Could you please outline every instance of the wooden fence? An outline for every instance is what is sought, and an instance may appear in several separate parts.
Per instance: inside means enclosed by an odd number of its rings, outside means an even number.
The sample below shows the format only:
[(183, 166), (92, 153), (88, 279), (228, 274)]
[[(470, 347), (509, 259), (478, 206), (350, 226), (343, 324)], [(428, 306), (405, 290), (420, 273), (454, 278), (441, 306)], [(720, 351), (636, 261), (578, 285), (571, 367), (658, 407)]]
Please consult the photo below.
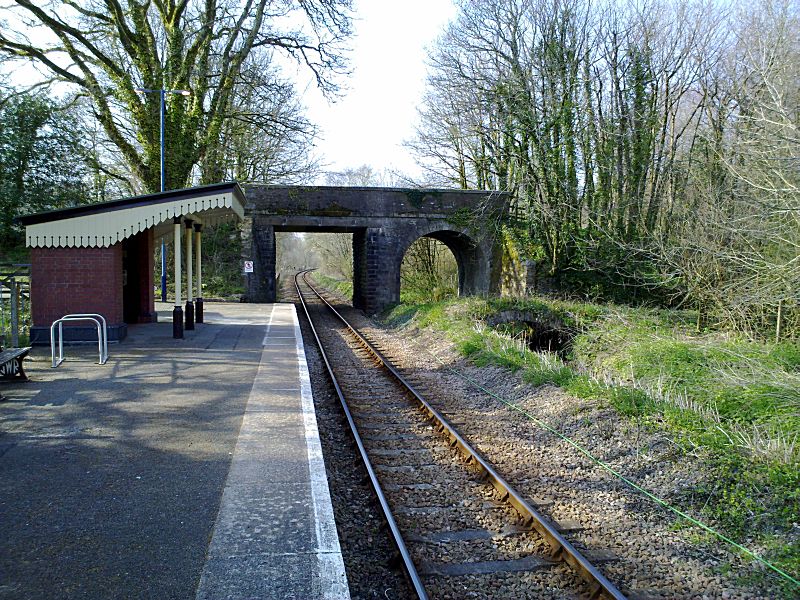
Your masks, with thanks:
[(30, 306), (30, 264), (0, 264), (0, 347), (19, 347), (22, 339), (23, 345), (27, 344), (29, 337), (31, 317)]

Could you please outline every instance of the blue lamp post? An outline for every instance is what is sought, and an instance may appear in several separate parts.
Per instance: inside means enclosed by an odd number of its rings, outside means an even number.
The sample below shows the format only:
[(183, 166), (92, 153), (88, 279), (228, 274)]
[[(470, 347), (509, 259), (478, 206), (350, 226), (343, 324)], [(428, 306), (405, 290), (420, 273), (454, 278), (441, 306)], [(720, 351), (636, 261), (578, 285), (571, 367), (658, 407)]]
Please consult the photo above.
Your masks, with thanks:
[[(190, 92), (186, 90), (173, 90), (157, 89), (135, 88), (138, 93), (158, 93), (160, 96), (160, 191), (165, 192), (165, 97), (167, 93), (189, 96)], [(165, 241), (162, 237), (161, 248), (161, 298), (162, 302), (167, 302), (166, 265), (166, 256)]]

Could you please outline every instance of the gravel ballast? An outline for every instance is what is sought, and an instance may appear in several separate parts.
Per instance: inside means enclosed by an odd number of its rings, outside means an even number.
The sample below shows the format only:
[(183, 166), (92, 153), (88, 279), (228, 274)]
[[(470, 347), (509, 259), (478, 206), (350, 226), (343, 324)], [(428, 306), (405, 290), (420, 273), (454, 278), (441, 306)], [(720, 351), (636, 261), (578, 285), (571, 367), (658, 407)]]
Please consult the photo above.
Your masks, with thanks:
[(363, 333), (394, 357), (394, 363), (426, 388), (433, 405), (459, 423), (458, 428), (520, 492), (543, 503), (546, 513), (557, 521), (576, 521), (582, 529), (571, 533), (569, 538), (581, 548), (612, 553), (616, 560), (603, 564), (604, 573), (621, 588), (647, 598), (742, 599), (781, 597), (769, 575), (756, 586), (740, 583), (765, 569), (756, 562), (736, 555), (723, 542), (697, 543), (698, 529), (685, 527), (685, 522), (631, 488), (525, 416), (470, 385), (452, 369), (540, 419), (576, 441), (610, 466), (668, 502), (699, 482), (714, 480), (701, 459), (681, 453), (664, 433), (640, 426), (599, 403), (574, 397), (551, 385), (535, 387), (525, 384), (517, 375), (499, 367), (477, 367), (462, 357), (441, 334), (410, 328), (399, 331), (386, 329), (354, 310), (346, 314)]
[[(623, 589), (643, 598), (780, 598), (771, 584), (772, 577), (761, 578), (757, 588), (740, 583), (761, 570), (756, 562), (736, 556), (721, 543), (698, 543), (696, 529), (684, 527), (675, 515), (639, 494), (528, 418), (473, 387), (448, 369), (457, 371), (571, 437), (615, 469), (668, 502), (696, 483), (714, 478), (704, 468), (703, 460), (681, 453), (664, 433), (642, 427), (598, 403), (576, 398), (551, 385), (531, 387), (509, 371), (495, 367), (478, 368), (462, 358), (442, 335), (417, 329), (389, 330), (351, 309), (346, 315), (365, 335), (392, 356), (394, 363), (426, 389), (426, 398), (458, 424), (458, 428), (516, 488), (542, 508), (554, 520), (571, 523), (570, 540), (589, 553), (614, 557), (601, 565), (604, 573)], [(374, 589), (375, 579), (366, 578), (361, 587), (351, 584), (355, 597), (405, 597), (400, 595), (386, 595)], [(500, 598), (525, 597), (538, 584), (532, 572), (531, 589), (494, 589), (485, 597)], [(442, 525), (443, 514), (433, 515), (400, 515), (398, 520), (434, 518)], [(339, 430), (338, 435), (346, 437), (339, 414), (331, 421)], [(360, 551), (368, 556), (371, 550), (362, 543)], [(323, 447), (327, 455), (337, 449)], [(352, 462), (341, 471), (352, 471)], [(328, 385), (323, 381), (315, 381), (315, 386)]]

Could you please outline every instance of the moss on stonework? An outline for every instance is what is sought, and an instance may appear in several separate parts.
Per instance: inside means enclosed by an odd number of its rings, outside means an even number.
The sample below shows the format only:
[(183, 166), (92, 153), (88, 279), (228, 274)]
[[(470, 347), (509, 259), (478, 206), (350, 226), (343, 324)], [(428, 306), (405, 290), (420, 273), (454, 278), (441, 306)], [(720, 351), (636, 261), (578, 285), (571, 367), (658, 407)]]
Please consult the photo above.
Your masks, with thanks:
[(427, 196), (437, 198), (441, 196), (441, 192), (433, 190), (408, 190), (404, 192), (412, 206), (418, 209), (422, 207), (424, 201)]
[(280, 216), (289, 216), (294, 214), (298, 211), (284, 208), (273, 208), (269, 213)]
[(466, 229), (475, 224), (474, 214), (472, 210), (466, 207), (462, 207), (451, 213), (447, 218), (448, 223), (449, 223), (455, 227), (462, 229)]
[(314, 186), (297, 186), (295, 187), (290, 187), (287, 192), (288, 198), (294, 200), (298, 200), (308, 193), (312, 193), (318, 190), (318, 187)]

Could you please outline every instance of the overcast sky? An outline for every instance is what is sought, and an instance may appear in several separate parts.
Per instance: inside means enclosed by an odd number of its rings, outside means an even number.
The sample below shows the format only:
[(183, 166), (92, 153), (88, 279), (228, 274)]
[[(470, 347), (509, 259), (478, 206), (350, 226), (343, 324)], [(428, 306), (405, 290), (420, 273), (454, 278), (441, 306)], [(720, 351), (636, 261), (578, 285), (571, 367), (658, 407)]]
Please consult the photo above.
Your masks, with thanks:
[(390, 167), (413, 176), (419, 174), (413, 158), (401, 144), (412, 137), (416, 120), (416, 108), (424, 90), (426, 46), (432, 44), (448, 21), (455, 17), (456, 10), (451, 0), (404, 0), (400, 2), (381, 0), (355, 0), (356, 17), (351, 66), (354, 74), (345, 82), (347, 89), (343, 97), (331, 106), (315, 89), (309, 89), (304, 97), (310, 119), (321, 128), (321, 137), (317, 145), (318, 153), (333, 171), (367, 164), (379, 172)]
[[(322, 158), (328, 172), (369, 165), (377, 172), (393, 169), (413, 177), (420, 175), (414, 160), (402, 144), (413, 136), (417, 116), (416, 109), (423, 93), (426, 71), (426, 47), (432, 44), (448, 22), (457, 15), (452, 0), (355, 0), (354, 36), (351, 41), (351, 77), (342, 79), (343, 94), (336, 102), (330, 104), (312, 84), (304, 83), (310, 80), (308, 70), (297, 70), (299, 92), (305, 90), (303, 97), (309, 119), (321, 129), (315, 152)], [(24, 85), (40, 79), (28, 64), (17, 64), (13, 70), (15, 82)]]

